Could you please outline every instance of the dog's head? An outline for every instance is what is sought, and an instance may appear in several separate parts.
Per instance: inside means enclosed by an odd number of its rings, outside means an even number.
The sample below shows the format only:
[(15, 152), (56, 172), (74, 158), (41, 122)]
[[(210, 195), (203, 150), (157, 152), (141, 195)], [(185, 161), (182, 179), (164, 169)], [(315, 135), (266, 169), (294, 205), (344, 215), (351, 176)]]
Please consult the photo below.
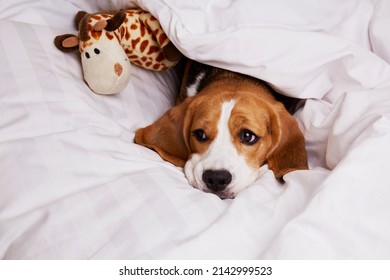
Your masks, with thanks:
[(258, 177), (259, 167), (266, 164), (272, 169), (276, 178), (281, 179), (283, 175), (291, 171), (301, 169), (307, 169), (307, 160), (303, 136), (294, 118), (287, 112), (282, 104), (274, 100), (272, 96), (264, 93), (262, 88), (248, 88), (232, 89), (217, 83), (205, 88), (201, 93), (186, 99), (181, 103), (166, 112), (161, 118), (151, 125), (136, 131), (135, 142), (152, 149), (159, 153), (162, 158), (178, 166), (184, 167), (185, 174), (191, 185), (206, 192), (212, 192), (223, 198), (233, 198), (239, 192), (244, 189)]

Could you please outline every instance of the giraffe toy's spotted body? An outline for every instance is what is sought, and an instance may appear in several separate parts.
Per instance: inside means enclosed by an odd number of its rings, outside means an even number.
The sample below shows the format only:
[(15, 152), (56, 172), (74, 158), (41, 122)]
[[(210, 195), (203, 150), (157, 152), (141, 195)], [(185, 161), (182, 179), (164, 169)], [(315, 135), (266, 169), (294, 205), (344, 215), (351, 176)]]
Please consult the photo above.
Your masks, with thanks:
[(113, 94), (122, 90), (127, 84), (130, 78), (130, 62), (146, 69), (157, 71), (163, 71), (172, 67), (177, 64), (181, 57), (180, 53), (169, 40), (156, 18), (149, 13), (140, 9), (130, 9), (113, 12), (105, 12), (94, 14), (89, 14), (85, 12), (79, 12), (76, 17), (76, 21), (79, 31), (79, 36), (68, 34), (57, 36), (55, 40), (55, 45), (62, 51), (73, 51), (78, 49), (80, 52), (85, 81), (94, 92), (102, 94)]
[[(82, 53), (85, 48), (94, 44), (103, 36), (110, 40), (115, 40), (122, 46), (130, 61), (135, 64), (144, 68), (157, 71), (161, 71), (166, 70), (175, 65), (177, 63), (171, 61), (166, 58), (162, 50), (166, 46), (171, 43), (157, 20), (149, 13), (140, 9), (132, 9), (130, 10), (125, 10), (126, 16), (122, 25), (116, 31), (108, 31), (104, 30), (98, 31), (94, 31), (93, 27), (98, 22), (102, 20), (108, 20), (112, 18), (113, 14), (105, 13), (96, 14), (90, 16), (88, 22), (88, 39), (80, 44), (80, 52)], [(86, 27), (80, 26), (81, 29)]]

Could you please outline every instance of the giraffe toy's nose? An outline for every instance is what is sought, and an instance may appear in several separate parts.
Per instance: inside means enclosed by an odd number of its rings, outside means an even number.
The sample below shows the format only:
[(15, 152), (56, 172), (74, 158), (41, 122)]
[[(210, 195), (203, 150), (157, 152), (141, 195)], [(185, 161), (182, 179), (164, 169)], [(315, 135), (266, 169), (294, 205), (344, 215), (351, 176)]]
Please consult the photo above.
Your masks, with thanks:
[(121, 64), (117, 63), (114, 65), (114, 73), (115, 71), (116, 75), (121, 76), (122, 72), (123, 72), (123, 68)]

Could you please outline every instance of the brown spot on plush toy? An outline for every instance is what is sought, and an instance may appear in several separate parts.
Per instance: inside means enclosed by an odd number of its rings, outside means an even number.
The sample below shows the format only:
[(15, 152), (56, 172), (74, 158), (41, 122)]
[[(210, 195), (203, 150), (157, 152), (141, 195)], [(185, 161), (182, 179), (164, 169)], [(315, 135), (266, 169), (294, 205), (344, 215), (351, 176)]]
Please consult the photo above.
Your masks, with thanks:
[[(79, 35), (68, 34), (60, 35), (55, 38), (54, 42), (57, 48), (65, 52), (80, 51), (82, 67), (85, 81), (94, 92), (101, 94), (114, 94), (120, 92), (127, 85), (130, 78), (130, 70), (131, 66), (130, 62), (144, 68), (156, 71), (164, 71), (174, 66), (181, 59), (182, 55), (169, 40), (159, 23), (150, 13), (139, 9), (130, 9), (126, 10), (114, 11), (91, 14), (81, 11), (76, 15), (76, 24), (79, 31)], [(142, 41), (141, 45), (133, 43)]]

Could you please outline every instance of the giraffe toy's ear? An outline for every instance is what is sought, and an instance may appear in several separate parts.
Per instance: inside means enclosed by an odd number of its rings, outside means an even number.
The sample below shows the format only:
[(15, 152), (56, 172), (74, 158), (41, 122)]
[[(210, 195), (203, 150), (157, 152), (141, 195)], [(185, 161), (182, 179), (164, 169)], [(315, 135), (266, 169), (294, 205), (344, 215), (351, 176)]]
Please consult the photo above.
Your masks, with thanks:
[(63, 34), (65, 35), (60, 35), (55, 37), (54, 42), (55, 46), (60, 50), (64, 52), (71, 52), (75, 51), (79, 49), (79, 40), (77, 36), (72, 34)]
[(93, 27), (93, 30), (99, 32), (97, 31), (101, 31), (104, 30), (107, 25), (107, 21), (105, 20), (100, 20), (96, 22)]

